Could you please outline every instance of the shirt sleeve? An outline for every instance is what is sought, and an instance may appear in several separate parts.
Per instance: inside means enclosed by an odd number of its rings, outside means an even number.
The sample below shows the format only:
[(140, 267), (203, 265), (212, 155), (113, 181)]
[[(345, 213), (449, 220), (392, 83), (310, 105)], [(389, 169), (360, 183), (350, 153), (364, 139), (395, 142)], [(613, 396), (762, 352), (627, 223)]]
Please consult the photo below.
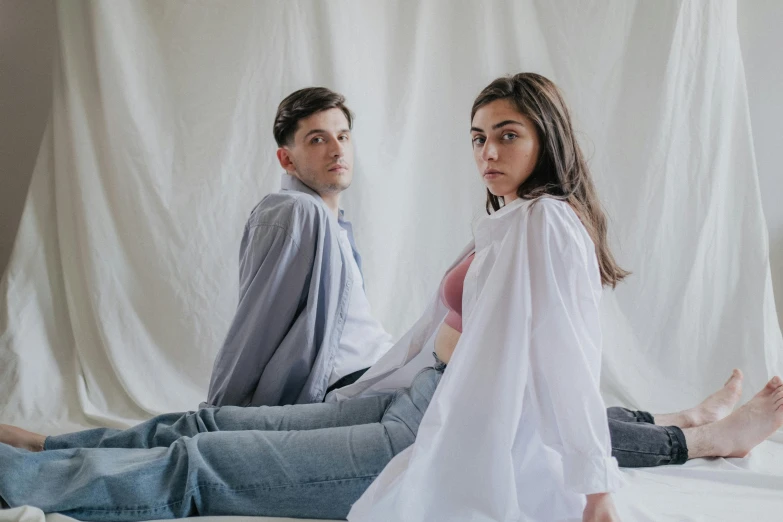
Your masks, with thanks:
[(291, 234), (288, 227), (273, 223), (249, 223), (245, 230), (240, 250), (239, 273), (239, 303), (226, 338), (214, 364), (208, 397), (208, 406), (234, 405), (245, 406), (250, 405), (264, 369), (287, 333), (289, 327), (305, 305), (315, 251), (315, 235), (312, 231), (314, 219), (304, 219), (302, 223), (295, 221), (293, 226), (297, 226), (297, 239)]
[(601, 340), (599, 310), (601, 283), (594, 245), (573, 211), (564, 205), (542, 200), (530, 209), (528, 253), (531, 279), (531, 337), (530, 352), (533, 384), (541, 412), (543, 441), (562, 456), (565, 487), (577, 493), (588, 494), (615, 491), (623, 481), (616, 461), (611, 455), (611, 444), (605, 405), (599, 391), (601, 360)]

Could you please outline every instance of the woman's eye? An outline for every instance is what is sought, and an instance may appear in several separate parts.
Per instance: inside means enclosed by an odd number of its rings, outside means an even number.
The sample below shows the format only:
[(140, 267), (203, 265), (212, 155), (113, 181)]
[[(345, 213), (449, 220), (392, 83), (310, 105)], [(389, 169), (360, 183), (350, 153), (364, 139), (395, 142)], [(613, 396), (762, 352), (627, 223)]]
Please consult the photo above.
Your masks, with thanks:
[(517, 136), (516, 134), (512, 133), (506, 133), (501, 137), (506, 140), (512, 140), (516, 138)]
[(474, 145), (483, 145), (485, 141), (485, 138), (481, 136), (477, 136), (473, 138), (472, 141)]

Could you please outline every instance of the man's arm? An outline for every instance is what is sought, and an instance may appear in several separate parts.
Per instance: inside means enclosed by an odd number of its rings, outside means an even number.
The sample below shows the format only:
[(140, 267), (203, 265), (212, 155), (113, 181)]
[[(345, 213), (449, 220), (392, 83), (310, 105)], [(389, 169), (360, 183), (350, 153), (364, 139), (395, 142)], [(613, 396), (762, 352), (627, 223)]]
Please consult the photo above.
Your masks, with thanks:
[(302, 212), (302, 207), (291, 210), (294, 215), (290, 228), (284, 224), (287, 220), (251, 221), (246, 228), (240, 251), (239, 278), (239, 304), (225, 341), (215, 361), (208, 396), (208, 404), (212, 406), (234, 405), (243, 406), (250, 404), (263, 370), (287, 333), (290, 326), (306, 304), (307, 289), (315, 252), (318, 222), (316, 212)]

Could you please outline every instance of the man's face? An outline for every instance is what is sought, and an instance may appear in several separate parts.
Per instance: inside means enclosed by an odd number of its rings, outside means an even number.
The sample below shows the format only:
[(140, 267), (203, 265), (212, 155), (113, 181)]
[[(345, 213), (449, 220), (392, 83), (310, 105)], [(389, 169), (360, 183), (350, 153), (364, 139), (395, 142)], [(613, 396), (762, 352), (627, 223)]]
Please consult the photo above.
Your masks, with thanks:
[(354, 151), (348, 122), (344, 113), (338, 107), (315, 113), (299, 122), (291, 144), (285, 145), (278, 150), (278, 157), (283, 168), (323, 197), (340, 193), (349, 187), (352, 180)]

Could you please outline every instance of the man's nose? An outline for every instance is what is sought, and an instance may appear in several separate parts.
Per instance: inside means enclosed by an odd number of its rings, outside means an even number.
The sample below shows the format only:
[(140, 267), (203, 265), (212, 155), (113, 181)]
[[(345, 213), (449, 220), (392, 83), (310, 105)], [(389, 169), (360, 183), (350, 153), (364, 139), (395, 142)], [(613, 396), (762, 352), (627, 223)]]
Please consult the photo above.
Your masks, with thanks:
[(330, 155), (335, 158), (339, 158), (344, 156), (344, 145), (341, 141), (337, 140), (333, 140), (332, 145), (330, 149)]

